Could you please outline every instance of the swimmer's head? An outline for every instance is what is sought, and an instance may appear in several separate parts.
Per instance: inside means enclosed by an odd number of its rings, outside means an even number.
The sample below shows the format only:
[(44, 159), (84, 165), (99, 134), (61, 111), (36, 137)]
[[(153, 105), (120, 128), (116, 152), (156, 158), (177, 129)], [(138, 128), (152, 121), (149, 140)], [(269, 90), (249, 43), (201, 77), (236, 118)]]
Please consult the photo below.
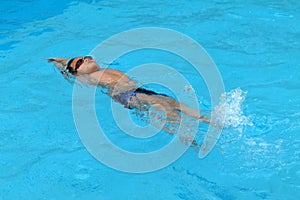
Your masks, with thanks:
[(89, 74), (99, 70), (100, 68), (96, 61), (95, 62), (91, 56), (85, 56), (83, 57), (76, 57), (71, 59), (59, 58), (47, 58), (48, 62), (52, 62), (60, 71), (63, 76), (68, 82), (73, 83), (76, 81), (76, 77), (83, 77), (79, 75)]
[(95, 62), (91, 56), (84, 56), (82, 57), (76, 57), (71, 59), (67, 62), (66, 69), (68, 72), (75, 76), (78, 74), (87, 74), (92, 73), (96, 71), (100, 68), (96, 61)]

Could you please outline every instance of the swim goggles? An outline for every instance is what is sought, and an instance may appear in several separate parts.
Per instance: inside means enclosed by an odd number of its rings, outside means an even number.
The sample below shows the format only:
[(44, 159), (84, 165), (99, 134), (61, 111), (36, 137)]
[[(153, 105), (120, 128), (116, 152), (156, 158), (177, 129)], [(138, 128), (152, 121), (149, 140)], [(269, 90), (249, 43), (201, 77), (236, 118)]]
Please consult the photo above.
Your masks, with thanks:
[(85, 59), (93, 60), (93, 57), (91, 56), (84, 56), (82, 57), (76, 57), (69, 60), (65, 69), (67, 70), (67, 72), (71, 73), (73, 75), (77, 73), (77, 71), (84, 62)]

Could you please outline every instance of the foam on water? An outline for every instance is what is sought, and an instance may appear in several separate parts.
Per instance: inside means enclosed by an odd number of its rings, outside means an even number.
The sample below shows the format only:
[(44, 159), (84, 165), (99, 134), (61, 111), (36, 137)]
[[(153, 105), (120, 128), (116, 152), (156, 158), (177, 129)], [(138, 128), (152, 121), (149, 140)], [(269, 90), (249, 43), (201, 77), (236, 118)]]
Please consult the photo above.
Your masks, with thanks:
[(239, 88), (238, 88), (228, 92), (224, 92), (220, 97), (220, 101), (219, 105), (214, 108), (212, 112), (211, 127), (207, 133), (204, 139), (199, 152), (199, 157), (204, 158), (213, 148), (216, 144), (219, 138), (223, 128), (234, 128), (239, 132), (241, 136), (245, 126), (253, 126), (249, 116), (244, 115), (243, 109), (242, 105), (245, 99), (247, 93)]
[(231, 92), (226, 92), (221, 95), (219, 105), (215, 107), (213, 111), (216, 117), (217, 118), (213, 119), (214, 123), (219, 124), (219, 125), (223, 123), (224, 128), (234, 128), (240, 131), (241, 132), (244, 126), (253, 126), (253, 124), (250, 119), (252, 118), (250, 116), (246, 116), (243, 111), (243, 103), (246, 97), (247, 93), (247, 92), (240, 89), (241, 88), (236, 88), (236, 89), (229, 91)]

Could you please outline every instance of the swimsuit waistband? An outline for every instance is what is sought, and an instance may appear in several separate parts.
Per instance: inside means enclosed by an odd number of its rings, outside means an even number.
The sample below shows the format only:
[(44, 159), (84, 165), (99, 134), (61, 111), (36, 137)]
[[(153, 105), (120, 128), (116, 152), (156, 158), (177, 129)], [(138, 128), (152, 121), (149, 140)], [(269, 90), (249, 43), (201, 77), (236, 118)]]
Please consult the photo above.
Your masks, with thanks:
[(142, 88), (138, 88), (136, 89), (130, 90), (120, 94), (114, 95), (112, 98), (116, 101), (122, 104), (126, 108), (132, 109), (129, 104), (131, 103), (129, 103), (133, 96), (137, 96), (135, 95), (140, 94), (155, 95), (164, 96), (168, 97), (168, 95), (163, 94), (154, 92), (154, 91), (149, 90)]

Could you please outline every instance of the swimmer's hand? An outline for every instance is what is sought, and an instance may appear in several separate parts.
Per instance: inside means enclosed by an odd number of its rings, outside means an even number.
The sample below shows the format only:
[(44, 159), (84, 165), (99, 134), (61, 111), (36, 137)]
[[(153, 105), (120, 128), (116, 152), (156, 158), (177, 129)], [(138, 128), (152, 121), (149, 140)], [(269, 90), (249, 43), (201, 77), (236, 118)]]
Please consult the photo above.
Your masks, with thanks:
[(67, 65), (68, 59), (62, 58), (47, 58), (46, 60), (49, 62), (55, 63), (54, 64), (60, 71)]
[(66, 80), (71, 83), (74, 83), (74, 76), (66, 70), (66, 66), (68, 61), (68, 59), (62, 58), (47, 58), (46, 60), (49, 62), (55, 63), (54, 64), (58, 69)]

